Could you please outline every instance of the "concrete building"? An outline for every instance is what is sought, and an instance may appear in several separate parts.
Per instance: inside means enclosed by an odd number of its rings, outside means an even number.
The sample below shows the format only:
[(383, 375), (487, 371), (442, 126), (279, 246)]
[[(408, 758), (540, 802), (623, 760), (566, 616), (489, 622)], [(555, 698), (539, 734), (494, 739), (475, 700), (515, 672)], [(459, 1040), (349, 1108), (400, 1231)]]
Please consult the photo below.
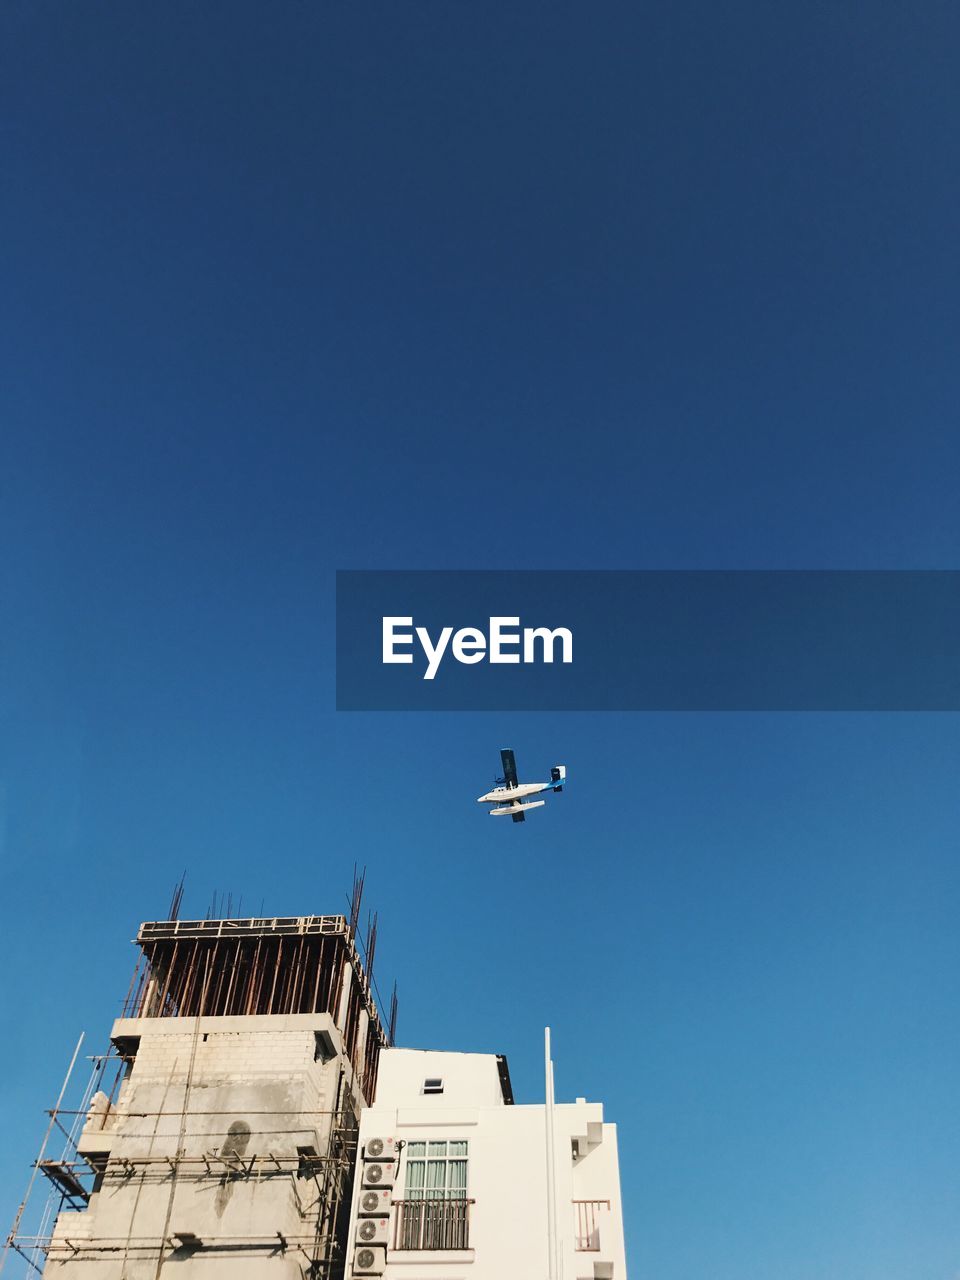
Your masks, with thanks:
[(357, 1175), (350, 1226), (352, 1276), (382, 1275), (388, 1280), (541, 1280), (622, 1280), (626, 1277), (616, 1127), (604, 1122), (602, 1105), (583, 1100), (554, 1106), (554, 1161), (557, 1257), (552, 1273), (548, 1245), (547, 1117), (545, 1105), (515, 1105), (506, 1060), (495, 1055), (386, 1049), (381, 1055), (375, 1103), (361, 1113)]
[(66, 1198), (47, 1245), (44, 1275), (57, 1280), (156, 1280), (164, 1269), (182, 1280), (274, 1280), (342, 1275), (359, 1114), (374, 1094), (379, 1053), (386, 1039), (349, 923), (343, 916), (145, 923), (137, 935), (143, 958), (124, 1015), (115, 1022), (110, 1036), (121, 1076), (113, 1097), (102, 1091), (94, 1095), (71, 1161), (47, 1161), (44, 1171)]
[(409, 1280), (626, 1280), (616, 1134), (599, 1104), (515, 1105), (506, 1059), (499, 1055), (392, 1049), (396, 1003), (387, 1030), (381, 1024), (366, 963), (374, 956), (375, 926), (362, 955), (355, 941), (360, 892), (356, 887), (350, 918), (331, 916), (148, 922), (137, 933), (141, 955), (122, 1014), (112, 1025), (110, 1053), (99, 1060), (75, 1111), (54, 1107), (49, 1130), (73, 1128), (60, 1159), (45, 1158), (46, 1138), (33, 1176), (44, 1175), (53, 1194), (30, 1236), (20, 1206), (3, 1255), (19, 1254), (28, 1270), (58, 1280), (191, 1280), (341, 1280), (370, 1275)]

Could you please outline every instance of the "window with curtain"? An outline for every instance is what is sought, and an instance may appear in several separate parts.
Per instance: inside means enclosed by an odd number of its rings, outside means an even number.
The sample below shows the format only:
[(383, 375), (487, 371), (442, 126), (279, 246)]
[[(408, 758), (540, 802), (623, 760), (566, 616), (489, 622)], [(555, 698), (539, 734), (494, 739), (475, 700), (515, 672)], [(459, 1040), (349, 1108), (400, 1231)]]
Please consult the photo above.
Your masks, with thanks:
[(423, 1142), (408, 1142), (406, 1148), (406, 1171), (405, 1198), (409, 1200), (457, 1200), (467, 1198), (467, 1178), (468, 1144), (467, 1140), (442, 1140)]

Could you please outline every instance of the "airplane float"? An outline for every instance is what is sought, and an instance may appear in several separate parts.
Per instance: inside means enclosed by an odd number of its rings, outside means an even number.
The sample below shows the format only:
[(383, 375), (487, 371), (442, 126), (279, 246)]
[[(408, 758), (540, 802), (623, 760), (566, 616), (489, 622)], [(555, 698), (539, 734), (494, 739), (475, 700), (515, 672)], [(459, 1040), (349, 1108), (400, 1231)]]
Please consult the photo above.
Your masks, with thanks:
[(525, 801), (525, 797), (548, 791), (561, 792), (566, 776), (565, 765), (556, 765), (551, 770), (551, 781), (519, 784), (513, 749), (501, 749), (503, 777), (496, 779), (497, 785), (492, 790), (478, 798), (478, 803), (490, 803), (498, 805), (490, 810), (490, 816), (511, 816), (513, 823), (525, 821), (525, 811), (546, 805), (544, 800)]

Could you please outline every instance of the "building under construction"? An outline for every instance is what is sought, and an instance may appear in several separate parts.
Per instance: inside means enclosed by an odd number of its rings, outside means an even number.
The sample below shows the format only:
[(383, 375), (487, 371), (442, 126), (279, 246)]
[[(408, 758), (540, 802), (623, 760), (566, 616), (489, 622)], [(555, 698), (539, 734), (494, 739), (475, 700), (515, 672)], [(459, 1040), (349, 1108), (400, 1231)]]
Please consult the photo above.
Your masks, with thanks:
[(41, 1158), (36, 1166), (61, 1196), (59, 1215), (41, 1235), (21, 1235), (20, 1215), (6, 1246), (55, 1280), (156, 1280), (169, 1263), (180, 1278), (342, 1277), (359, 1111), (373, 1099), (380, 1051), (389, 1041), (374, 1000), (370, 974), (376, 925), (362, 956), (356, 941), (359, 892), (351, 915), (185, 921), (175, 919), (141, 924), (137, 939), (141, 953), (122, 1016), (112, 1025), (110, 1054), (103, 1058), (71, 1131), (68, 1113), (55, 1109), (51, 1123), (73, 1135), (61, 1159)]

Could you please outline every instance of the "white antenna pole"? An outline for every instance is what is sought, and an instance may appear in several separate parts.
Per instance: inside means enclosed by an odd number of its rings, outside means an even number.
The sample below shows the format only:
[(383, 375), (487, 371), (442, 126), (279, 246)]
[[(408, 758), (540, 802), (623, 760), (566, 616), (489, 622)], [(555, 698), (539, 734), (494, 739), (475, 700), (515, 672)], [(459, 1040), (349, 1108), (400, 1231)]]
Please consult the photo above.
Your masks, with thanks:
[(556, 1189), (553, 1108), (554, 1099), (553, 1070), (551, 1056), (550, 1027), (546, 1027), (544, 1032), (545, 1054), (545, 1122), (546, 1144), (547, 1202), (548, 1270), (548, 1280), (557, 1280), (557, 1254)]
[[(556, 1260), (555, 1265), (557, 1280), (563, 1280), (564, 1274), (563, 1237), (559, 1222), (559, 1206), (557, 1201), (556, 1168), (554, 1163), (554, 1217)], [(555, 1113), (554, 1064), (552, 1058), (549, 1065), (550, 1075), (550, 1119), (552, 1138), (552, 1144), (554, 1151), (554, 1161), (556, 1149)]]

